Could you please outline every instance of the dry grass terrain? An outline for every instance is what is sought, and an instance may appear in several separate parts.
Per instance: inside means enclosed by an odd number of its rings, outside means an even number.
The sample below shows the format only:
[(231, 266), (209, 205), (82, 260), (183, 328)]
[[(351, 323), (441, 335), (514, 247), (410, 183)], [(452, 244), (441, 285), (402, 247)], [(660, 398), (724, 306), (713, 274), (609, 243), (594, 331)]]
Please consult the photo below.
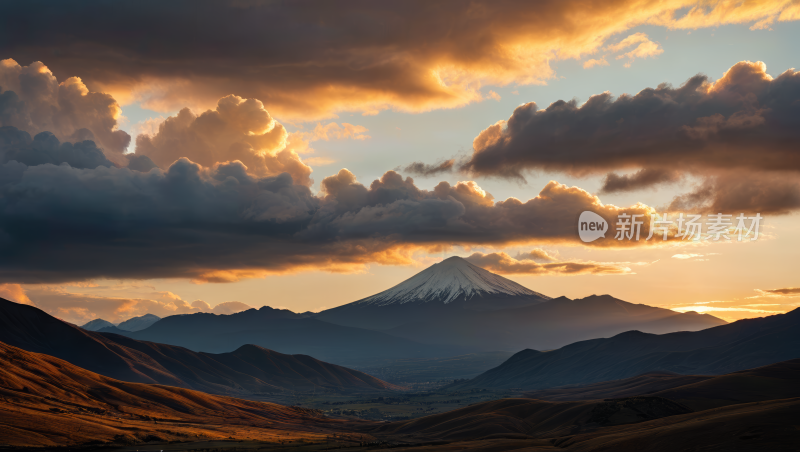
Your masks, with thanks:
[(111, 443), (120, 445), (157, 441), (259, 440), (275, 443), (304, 441), (321, 444), (334, 434), (354, 441), (368, 439), (369, 435), (349, 433), (351, 423), (323, 417), (318, 411), (220, 396), (169, 386), (124, 382), (99, 375), (50, 356), (26, 351), (0, 343), (0, 445), (17, 446), (54, 446)]

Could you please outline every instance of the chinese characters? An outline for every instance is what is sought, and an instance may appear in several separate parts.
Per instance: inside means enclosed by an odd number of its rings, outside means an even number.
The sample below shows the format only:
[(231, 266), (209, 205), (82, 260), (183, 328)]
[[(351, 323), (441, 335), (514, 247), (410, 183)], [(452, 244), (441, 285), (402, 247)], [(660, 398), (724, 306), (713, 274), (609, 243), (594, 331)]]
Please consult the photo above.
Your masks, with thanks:
[[(663, 242), (671, 238), (689, 241), (705, 241), (734, 240), (742, 241), (747, 240), (754, 241), (758, 239), (760, 225), (763, 218), (758, 212), (755, 216), (746, 216), (742, 213), (735, 218), (730, 214), (717, 213), (707, 215), (706, 222), (702, 221), (702, 215), (685, 215), (681, 212), (678, 217), (673, 220), (669, 218), (669, 213), (663, 215), (653, 214), (650, 218), (648, 235), (644, 240), (650, 240), (655, 236), (660, 236)], [(620, 240), (640, 240), (641, 229), (645, 222), (645, 214), (631, 214), (623, 213), (618, 216), (615, 239)], [(671, 237), (670, 231), (675, 232)]]

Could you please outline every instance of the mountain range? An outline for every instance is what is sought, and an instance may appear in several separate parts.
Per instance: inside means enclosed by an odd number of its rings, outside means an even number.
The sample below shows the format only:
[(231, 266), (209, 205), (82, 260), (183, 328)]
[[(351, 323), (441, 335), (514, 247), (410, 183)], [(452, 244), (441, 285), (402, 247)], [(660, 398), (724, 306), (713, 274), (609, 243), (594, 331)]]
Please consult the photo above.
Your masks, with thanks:
[(474, 351), (516, 351), (527, 348), (552, 349), (578, 341), (600, 337), (608, 337), (633, 329), (654, 333), (694, 331), (727, 323), (710, 315), (692, 312), (680, 313), (667, 309), (630, 303), (605, 295), (573, 300), (563, 296), (553, 299), (472, 264), (461, 257), (452, 257), (430, 267), (390, 289), (367, 298), (319, 313), (314, 318), (341, 325), (378, 330), (394, 336), (425, 343), (469, 347)]
[(146, 314), (141, 316), (131, 318), (118, 324), (114, 324), (102, 319), (95, 319), (81, 326), (81, 328), (91, 331), (100, 331), (108, 328), (110, 332), (116, 332), (117, 330), (133, 332), (145, 329), (161, 319), (160, 317), (152, 314)]
[(421, 359), (444, 358), (468, 353), (505, 351), (516, 352), (528, 348), (553, 349), (578, 341), (600, 337), (609, 337), (630, 330), (658, 333), (699, 330), (724, 324), (722, 320), (707, 314), (679, 313), (671, 310), (627, 302), (605, 295), (573, 300), (563, 297), (553, 299), (479, 267), (459, 257), (451, 257), (424, 270), (390, 289), (364, 299), (315, 314), (297, 314), (288, 310), (265, 307), (228, 315), (201, 313), (166, 317), (139, 331), (126, 331), (121, 327), (107, 326), (98, 331), (128, 336), (134, 339), (181, 346), (197, 352), (222, 353), (233, 351), (245, 344), (252, 344), (289, 354), (307, 354), (335, 364), (359, 367), (374, 366), (376, 360)]
[(132, 382), (161, 384), (205, 391), (210, 393), (239, 395), (300, 390), (324, 390), (347, 391), (394, 390), (398, 387), (358, 371), (320, 361), (309, 356), (284, 354), (253, 345), (244, 345), (231, 352), (222, 354), (198, 353), (178, 346), (139, 341), (120, 335), (87, 331), (66, 323), (47, 314), (37, 308), (0, 299), (0, 342), (32, 352), (45, 354), (67, 361), (84, 369), (116, 379)]
[(233, 351), (246, 344), (252, 344), (290, 354), (305, 354), (342, 365), (363, 365), (373, 363), (378, 359), (432, 358), (460, 355), (469, 352), (470, 348), (457, 345), (440, 346), (433, 344), (426, 344), (377, 331), (338, 325), (289, 311), (263, 307), (228, 315), (200, 313), (166, 317), (144, 330), (136, 332), (126, 332), (118, 329), (104, 328), (101, 333), (114, 333), (135, 339), (185, 347), (191, 350), (215, 353), (223, 353)]
[(721, 374), (765, 365), (781, 361), (800, 358), (800, 307), (790, 312), (762, 318), (748, 319), (695, 332), (678, 332), (659, 335), (630, 330), (610, 338), (601, 338), (578, 342), (547, 352), (529, 349), (519, 352), (497, 367), (487, 371), (471, 380), (454, 384), (447, 389), (458, 390), (481, 388), (502, 389), (517, 388), (532, 390), (629, 378), (648, 372), (661, 371), (682, 374)]

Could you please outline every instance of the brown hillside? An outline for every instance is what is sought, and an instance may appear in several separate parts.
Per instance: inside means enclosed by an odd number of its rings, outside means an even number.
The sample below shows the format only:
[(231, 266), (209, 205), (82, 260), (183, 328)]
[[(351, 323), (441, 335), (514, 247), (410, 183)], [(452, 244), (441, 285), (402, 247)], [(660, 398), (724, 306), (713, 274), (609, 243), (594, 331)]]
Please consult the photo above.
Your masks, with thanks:
[(220, 396), (169, 386), (123, 382), (91, 372), (54, 357), (25, 351), (0, 342), (0, 445), (23, 446), (51, 446), (98, 442), (132, 443), (161, 440), (241, 439), (250, 438), (264, 441), (321, 440), (333, 432), (343, 434), (344, 422), (325, 418), (312, 410)]

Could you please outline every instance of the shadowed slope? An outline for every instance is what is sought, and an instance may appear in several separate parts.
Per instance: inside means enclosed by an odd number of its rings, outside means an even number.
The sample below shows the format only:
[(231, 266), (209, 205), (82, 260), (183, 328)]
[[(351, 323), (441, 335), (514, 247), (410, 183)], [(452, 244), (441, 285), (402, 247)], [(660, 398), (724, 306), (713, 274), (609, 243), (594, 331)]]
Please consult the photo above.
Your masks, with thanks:
[[(246, 344), (253, 344), (290, 354), (307, 354), (329, 362), (352, 365), (369, 365), (376, 359), (419, 358), (433, 358), (463, 354), (472, 350), (458, 345), (440, 346), (425, 344), (375, 331), (338, 325), (286, 311), (264, 307), (258, 310), (253, 309), (229, 315), (219, 315), (204, 313), (166, 317), (146, 329), (136, 332), (114, 332), (136, 339), (175, 345), (198, 351), (217, 353), (231, 352)], [(210, 336), (207, 331), (214, 331)]]
[(781, 361), (800, 358), (800, 308), (788, 313), (757, 319), (749, 319), (696, 332), (683, 332), (660, 335), (648, 334), (637, 331), (629, 331), (607, 339), (595, 339), (575, 343), (544, 353), (533, 350), (521, 351), (499, 366), (486, 372), (471, 380), (450, 386), (452, 390), (475, 388), (518, 388), (524, 390), (542, 389), (568, 385), (585, 384), (627, 378), (655, 371), (663, 371), (684, 374), (705, 374), (716, 375), (765, 365)]
[[(774, 445), (775, 449), (750, 448), (745, 450), (786, 450), (800, 435), (797, 428), (800, 411), (800, 360), (793, 360), (759, 368), (713, 377), (694, 377), (699, 380), (650, 394), (623, 398), (561, 402), (522, 398), (491, 401), (413, 420), (390, 423), (370, 429), (376, 436), (407, 442), (446, 441), (485, 441), (481, 443), (448, 444), (448, 450), (479, 450), (493, 440), (532, 440), (529, 446), (555, 446), (572, 450), (736, 450), (737, 445)], [(618, 387), (627, 390), (634, 379), (616, 382)], [(493, 443), (496, 450), (511, 450), (510, 443), (504, 447), (502, 441)], [(669, 436), (668, 447), (658, 448), (665, 435)], [(587, 388), (572, 388), (577, 394)]]
[(571, 401), (628, 397), (640, 395), (660, 396), (677, 401), (695, 410), (699, 410), (732, 404), (791, 397), (800, 397), (800, 388), (797, 384), (800, 379), (800, 358), (718, 376), (704, 375), (683, 375), (653, 372), (626, 379), (609, 381), (587, 385), (548, 389), (525, 393), (524, 397), (552, 401)]
[(432, 343), (469, 345), (485, 350), (553, 349), (578, 341), (611, 336), (630, 330), (637, 330), (658, 334), (680, 331), (695, 331), (726, 324), (726, 322), (710, 315), (693, 313), (680, 313), (667, 309), (626, 302), (608, 295), (594, 296), (573, 300), (562, 297), (529, 306), (485, 312), (464, 312), (441, 318), (432, 319), (424, 317), (413, 322), (385, 331), (391, 335)]
[(245, 346), (231, 353), (217, 355), (205, 353), (197, 353), (184, 348), (151, 342), (138, 341), (121, 335), (95, 333), (72, 326), (50, 316), (37, 308), (0, 299), (0, 341), (26, 350), (58, 357), (85, 369), (125, 381), (165, 384), (223, 394), (245, 394), (251, 392), (271, 392), (287, 390), (310, 390), (314, 389), (351, 390), (400, 389), (395, 386), (360, 372), (320, 361), (310, 357), (286, 355), (254, 346)]
[(221, 439), (246, 437), (270, 440), (298, 438), (319, 439), (332, 430), (341, 430), (342, 422), (324, 418), (312, 410), (214, 395), (175, 387), (123, 382), (88, 371), (51, 356), (29, 352), (0, 342), (0, 444), (20, 446), (47, 446), (77, 444), (91, 441), (132, 443), (144, 440), (179, 440), (209, 438)]

